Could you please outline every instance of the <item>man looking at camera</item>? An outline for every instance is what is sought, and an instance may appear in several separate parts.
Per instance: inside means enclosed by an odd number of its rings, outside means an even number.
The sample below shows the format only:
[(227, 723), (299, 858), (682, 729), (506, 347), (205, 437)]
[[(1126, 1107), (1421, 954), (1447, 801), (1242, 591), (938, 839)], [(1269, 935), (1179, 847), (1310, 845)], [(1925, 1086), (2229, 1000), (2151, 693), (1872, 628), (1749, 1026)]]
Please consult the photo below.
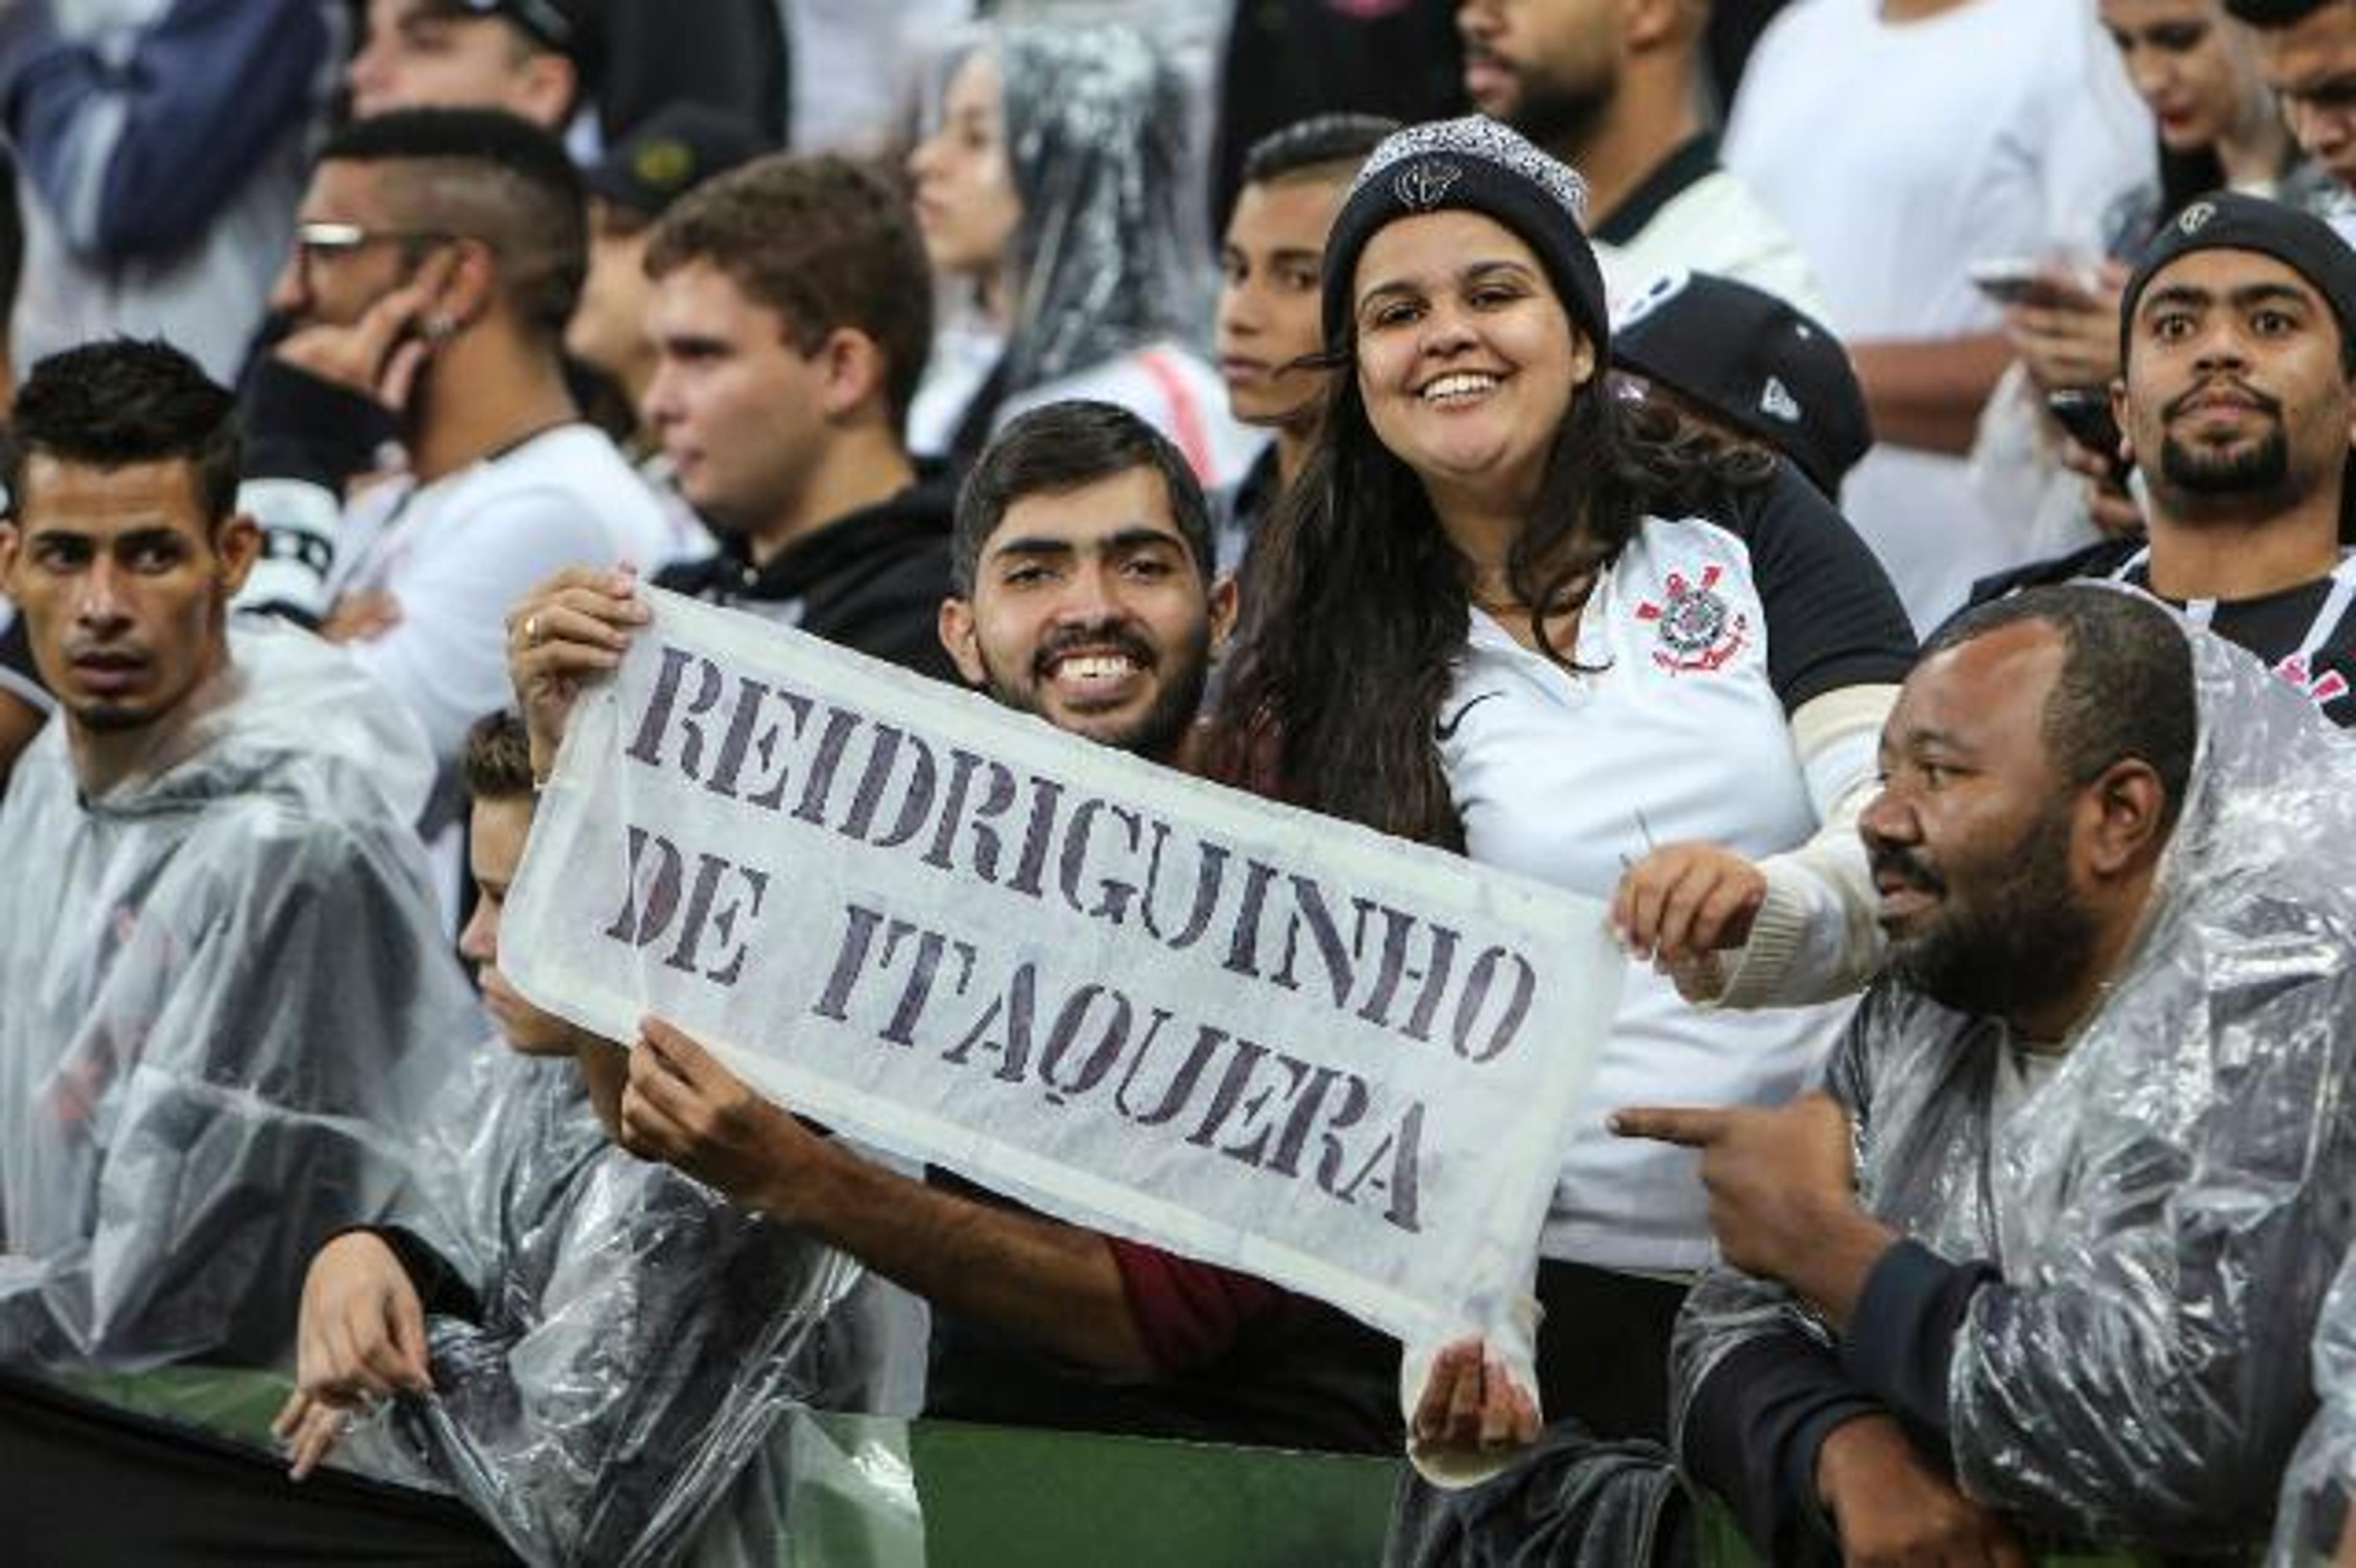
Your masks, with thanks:
[[(929, 1413), (969, 1420), (1321, 1448), (1385, 1449), (1395, 1440), (1394, 1351), (1387, 1341), (1330, 1309), (1256, 1280), (1023, 1211), (948, 1177), (919, 1183), (863, 1159), (756, 1095), (686, 1035), (651, 1019), (633, 1053), (621, 1135), (630, 1148), (673, 1165), (774, 1220), (803, 1227), (934, 1304)], [(1212, 655), (1233, 622), (1234, 587), (1215, 576), (1208, 506), (1182, 453), (1136, 416), (1104, 403), (1050, 403), (1012, 421), (982, 454), (958, 500), (953, 592), (939, 609), (940, 638), (967, 682), (1068, 732), (1157, 762), (1177, 761), (1195, 714)], [(549, 766), (576, 682), (614, 668), (621, 645), (648, 617), (625, 580), (573, 572), (516, 607), (513, 673), (531, 731), (534, 767)]]
[(26, 753), (0, 808), (7, 869), (0, 889), (0, 1363), (74, 1360), (140, 1368), (182, 1358), (267, 1366), (287, 1349), (303, 1263), (327, 1234), (381, 1214), (407, 1183), (404, 1141), (425, 1101), (452, 1072), (473, 1003), (437, 928), (412, 820), (431, 779), (422, 735), (335, 652), (289, 626), (232, 624), (227, 605), (257, 553), (254, 525), (234, 510), (239, 442), (233, 400), (174, 348), (120, 340), (72, 349), (37, 365), (17, 404), (5, 475), (11, 510), (0, 527), (0, 584), (17, 605), (59, 715)]
[(2265, 660), (2340, 724), (2356, 723), (2356, 571), (2339, 538), (2347, 470), (2356, 436), (2356, 254), (2319, 218), (2257, 197), (2223, 193), (2192, 203), (2155, 238), (2126, 288), (2119, 328), (2125, 373), (2111, 389), (2116, 420), (2147, 481), (2147, 539), (2119, 539), (1983, 583), (1979, 598), (2032, 583), (2090, 577), (2125, 582), (2181, 605), (2201, 604), (2207, 626)]

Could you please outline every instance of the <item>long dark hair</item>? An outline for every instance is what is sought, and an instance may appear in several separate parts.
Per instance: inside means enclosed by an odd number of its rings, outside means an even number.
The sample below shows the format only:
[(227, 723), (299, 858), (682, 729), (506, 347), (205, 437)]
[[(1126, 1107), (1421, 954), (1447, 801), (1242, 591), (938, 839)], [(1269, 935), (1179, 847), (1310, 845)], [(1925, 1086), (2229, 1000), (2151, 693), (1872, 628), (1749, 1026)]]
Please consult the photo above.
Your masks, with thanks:
[[(1418, 475), (1373, 432), (1355, 379), (1354, 347), (1328, 357), (1339, 361), (1316, 444), (1247, 561), (1242, 585), (1246, 628), (1215, 713), (1208, 760), (1215, 773), (1273, 788), (1293, 803), (1424, 842), (1461, 850), (1463, 837), (1436, 750), (1434, 729), (1469, 632), (1469, 564), (1447, 539)], [(1722, 445), (1671, 411), (1615, 397), (1600, 370), (1574, 397), (1549, 452), (1536, 505), (1508, 559), (1509, 583), (1530, 612), (1539, 646), (1569, 665), (1546, 635), (1545, 621), (1582, 607), (1599, 578), (1649, 512), (1719, 511), (1731, 492), (1765, 482), (1773, 461), (1757, 449)]]

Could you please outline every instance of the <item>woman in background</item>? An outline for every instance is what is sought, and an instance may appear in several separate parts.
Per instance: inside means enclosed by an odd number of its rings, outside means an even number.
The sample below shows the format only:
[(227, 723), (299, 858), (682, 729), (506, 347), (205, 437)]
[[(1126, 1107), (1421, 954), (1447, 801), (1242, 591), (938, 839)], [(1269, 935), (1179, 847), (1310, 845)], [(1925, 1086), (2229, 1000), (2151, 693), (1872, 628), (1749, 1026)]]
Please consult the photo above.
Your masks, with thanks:
[(1218, 374), (1185, 340), (1207, 299), (1179, 217), (1189, 185), (1186, 97), (1176, 75), (1137, 31), (1113, 25), (1050, 27), (1007, 24), (957, 59), (948, 75), (936, 126), (909, 157), (917, 217), (937, 272), (965, 295), (967, 323), (947, 328), (910, 420), (911, 448), (964, 465), (1003, 422), (1028, 408), (1066, 398), (1094, 398), (1129, 408), (1170, 436), (1206, 483), (1237, 479), (1259, 443), (1227, 415)]

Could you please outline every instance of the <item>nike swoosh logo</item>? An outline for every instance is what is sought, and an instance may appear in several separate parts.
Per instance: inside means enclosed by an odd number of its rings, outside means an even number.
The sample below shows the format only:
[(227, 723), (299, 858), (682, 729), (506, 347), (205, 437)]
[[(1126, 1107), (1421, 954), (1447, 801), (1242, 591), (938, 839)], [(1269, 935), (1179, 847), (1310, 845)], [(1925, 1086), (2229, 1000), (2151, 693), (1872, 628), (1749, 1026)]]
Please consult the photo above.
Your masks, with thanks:
[(1469, 700), (1445, 720), (1435, 724), (1434, 732), (1436, 740), (1444, 742), (1453, 739), (1466, 716), (1476, 707), (1483, 702), (1503, 695), (1499, 692), (1492, 691), (1477, 695)]

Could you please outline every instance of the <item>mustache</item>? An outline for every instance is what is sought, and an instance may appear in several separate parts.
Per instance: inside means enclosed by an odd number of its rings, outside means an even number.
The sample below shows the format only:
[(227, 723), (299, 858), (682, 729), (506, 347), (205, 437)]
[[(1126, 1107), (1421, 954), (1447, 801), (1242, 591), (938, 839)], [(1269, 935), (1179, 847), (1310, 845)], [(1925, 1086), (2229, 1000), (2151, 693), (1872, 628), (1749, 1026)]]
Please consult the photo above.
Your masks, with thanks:
[(1901, 847), (1878, 842), (1868, 842), (1869, 869), (1876, 881), (1894, 880), (1912, 890), (1934, 895), (1945, 892), (1944, 880), (1912, 851)]
[(2230, 389), (2260, 411), (2271, 417), (2278, 417), (2282, 411), (2280, 402), (2232, 377), (2217, 377), (2202, 381), (2167, 403), (2162, 410), (2163, 417), (2171, 420), (2179, 416), (2196, 400), (2209, 396), (2221, 389)]
[(151, 657), (145, 648), (134, 645), (126, 639), (110, 640), (106, 639), (79, 638), (67, 642), (62, 650), (69, 663), (78, 663), (87, 658), (102, 659), (111, 664), (143, 667)]
[(1151, 645), (1133, 629), (1119, 621), (1104, 621), (1087, 624), (1066, 627), (1052, 635), (1034, 653), (1032, 670), (1035, 678), (1044, 678), (1055, 662), (1078, 649), (1116, 650), (1143, 669), (1151, 670), (1158, 663)]

